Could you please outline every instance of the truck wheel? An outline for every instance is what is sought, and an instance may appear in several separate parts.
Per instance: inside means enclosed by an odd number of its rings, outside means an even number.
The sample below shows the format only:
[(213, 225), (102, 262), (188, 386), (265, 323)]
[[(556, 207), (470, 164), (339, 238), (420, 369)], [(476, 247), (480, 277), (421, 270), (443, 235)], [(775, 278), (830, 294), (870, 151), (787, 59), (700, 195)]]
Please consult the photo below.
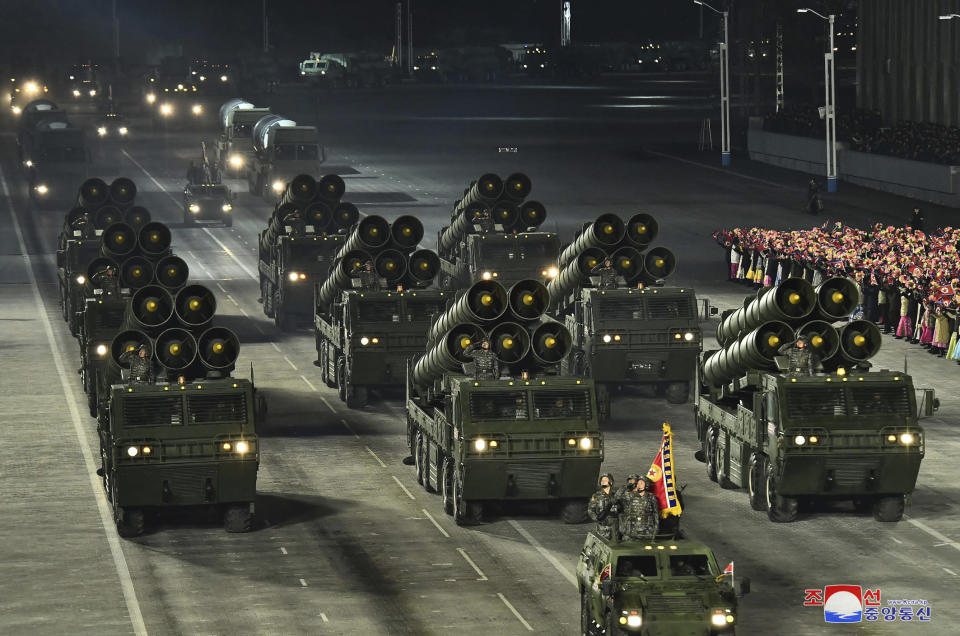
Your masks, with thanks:
[(414, 455), (416, 468), (416, 479), (418, 484), (423, 485), (426, 489), (426, 484), (424, 458), (424, 444), (422, 431), (418, 430), (416, 434), (415, 451)]
[(143, 510), (136, 508), (118, 508), (119, 512), (115, 519), (119, 536), (126, 538), (139, 536), (143, 534), (144, 530), (144, 519)]
[(673, 404), (683, 404), (688, 401), (690, 389), (689, 382), (675, 382), (669, 384), (666, 388), (665, 395), (667, 402)]
[(224, 515), (224, 528), (227, 533), (243, 533), (250, 532), (252, 528), (252, 515), (249, 504), (241, 504), (237, 505), (232, 505), (228, 507)]
[(338, 359), (336, 375), (336, 380), (338, 391), (338, 395), (341, 401), (346, 402), (347, 398), (347, 390), (345, 376), (345, 361), (342, 356)]
[(611, 394), (608, 386), (602, 383), (597, 385), (598, 412), (598, 416), (601, 421), (609, 420), (611, 416)]
[(717, 439), (718, 433), (715, 427), (712, 427), (705, 432), (704, 444), (705, 446), (704, 450), (707, 476), (712, 481), (716, 482), (718, 478), (717, 471), (716, 457), (717, 451)]
[(883, 522), (895, 522), (901, 520), (904, 512), (905, 502), (905, 495), (896, 495), (898, 496), (882, 497), (874, 504), (873, 511), (874, 518), (878, 521)]
[(767, 511), (768, 517), (771, 521), (780, 523), (793, 522), (797, 517), (798, 503), (796, 498), (782, 496), (778, 494), (776, 489), (777, 485), (771, 462), (767, 459), (765, 463), (766, 499)]
[(224, 220), (224, 227), (229, 228), (233, 227), (233, 218), (234, 217), (230, 216)]
[(263, 306), (265, 315), (269, 318), (274, 318), (275, 311), (274, 300), (274, 294), (272, 289), (272, 285), (268, 282), (264, 282), (264, 286), (261, 292), (263, 300)]
[(444, 512), (449, 515), (452, 515), (454, 506), (453, 503), (453, 460), (449, 457), (445, 457), (443, 461), (441, 472), (441, 479), (440, 483)]
[(463, 526), (476, 525), (482, 523), (483, 513), (483, 506), (482, 502), (472, 501), (464, 501), (463, 496), (462, 476), (456, 474), (454, 478), (454, 519), (458, 526)]
[(91, 417), (96, 418), (98, 413), (98, 395), (96, 382), (90, 384), (90, 386), (87, 392), (88, 409)]
[(586, 522), (588, 518), (587, 509), (588, 500), (583, 499), (571, 499), (563, 501), (561, 505), (561, 510), (560, 515), (563, 522), (567, 524), (580, 524)]
[(68, 320), (70, 331), (72, 336), (77, 337), (79, 332), (77, 313), (71, 309)]
[(765, 476), (763, 471), (764, 467), (765, 458), (761, 455), (755, 453), (750, 456), (748, 471), (748, 487), (749, 499), (752, 509), (759, 511), (767, 511), (766, 497), (763, 489), (765, 486), (764, 480)]
[(723, 449), (719, 443), (718, 438), (715, 436), (713, 445), (715, 450), (714, 461), (717, 483), (724, 489), (731, 489), (736, 487), (730, 480), (728, 476), (729, 472), (729, 468), (725, 462)]

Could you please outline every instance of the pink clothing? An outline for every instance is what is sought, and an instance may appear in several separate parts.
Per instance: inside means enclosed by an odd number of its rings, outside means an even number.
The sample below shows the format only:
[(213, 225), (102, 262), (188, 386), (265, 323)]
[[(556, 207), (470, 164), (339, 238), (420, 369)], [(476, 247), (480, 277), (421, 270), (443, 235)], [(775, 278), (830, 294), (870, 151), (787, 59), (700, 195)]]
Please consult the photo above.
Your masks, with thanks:
[(898, 336), (910, 338), (913, 332), (912, 322), (908, 316), (901, 316), (896, 332), (897, 337)]
[(737, 279), (738, 263), (730, 263), (730, 279)]
[(929, 326), (924, 325), (921, 329), (920, 344), (928, 344), (932, 342), (933, 338), (933, 328)]

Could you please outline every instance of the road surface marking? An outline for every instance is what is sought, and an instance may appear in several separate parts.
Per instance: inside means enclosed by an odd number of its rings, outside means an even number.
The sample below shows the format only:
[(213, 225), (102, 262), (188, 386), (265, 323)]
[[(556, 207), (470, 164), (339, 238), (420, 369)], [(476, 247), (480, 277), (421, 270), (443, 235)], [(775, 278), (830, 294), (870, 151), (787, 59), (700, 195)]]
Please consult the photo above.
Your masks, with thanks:
[(904, 518), (910, 523), (942, 542), (946, 545), (950, 545), (960, 551), (960, 543), (954, 542), (946, 536), (916, 519), (910, 518), (904, 515)]
[(241, 307), (238, 306), (238, 309), (245, 317), (250, 318), (249, 314)]
[(576, 577), (549, 551), (534, 537), (516, 521), (511, 519), (507, 522), (532, 546), (558, 570), (574, 587), (578, 587)]
[(951, 570), (945, 567), (942, 568), (942, 569), (949, 574), (953, 576), (957, 576), (957, 574)]
[(311, 390), (316, 392), (317, 390), (315, 386), (303, 375), (301, 374), (300, 376), (304, 381), (310, 388)]
[(903, 544), (903, 541), (900, 540), (895, 537), (891, 537), (893, 536), (889, 537), (895, 542), (899, 544)]
[(360, 436), (354, 431), (350, 425), (345, 419), (340, 419), (341, 422), (347, 430), (353, 434), (357, 439), (360, 439)]
[[(219, 240), (208, 228), (204, 227), (203, 231), (208, 234), (222, 250), (251, 278), (259, 281), (259, 279), (243, 262), (238, 259), (236, 255)], [(124, 149), (121, 152), (135, 165), (158, 187), (161, 192), (165, 194), (179, 207), (181, 204), (170, 192), (166, 191), (156, 178), (148, 171)]]
[(369, 446), (365, 446), (366, 450), (370, 453), (381, 466), (381, 467), (386, 468), (387, 466), (377, 455)]
[(320, 398), (321, 400), (333, 414), (337, 412), (332, 406), (326, 399), (325, 397), (321, 396)]
[(280, 550), (283, 555), (287, 555), (288, 553), (287, 549), (286, 548), (281, 546), (280, 549)]
[(221, 283), (217, 282), (216, 284), (217, 286), (221, 291), (222, 292), (226, 294), (227, 292), (227, 290), (223, 287)]
[(294, 370), (298, 370), (298, 369), (295, 365), (289, 358), (287, 355), (282, 356)]
[(507, 607), (521, 623), (525, 626), (528, 631), (535, 631), (532, 627), (506, 598), (502, 593), (497, 593), (497, 595)]
[(53, 358), (70, 414), (76, 436), (80, 444), (80, 449), (100, 515), (101, 521), (115, 566), (133, 629), (135, 634), (146, 636), (147, 631), (129, 569), (120, 544), (118, 534), (111, 530), (114, 526), (112, 511), (107, 503), (100, 477), (96, 473), (96, 466), (86, 434), (86, 428), (81, 421), (80, 410), (72, 393), (65, 369), (65, 364), (57, 347), (51, 323), (45, 309), (29, 253), (13, 203), (4, 173), (0, 167), (0, 181), (29, 280), (31, 285), (36, 306)]
[(227, 298), (236, 306), (239, 307), (239, 303), (229, 294), (227, 294)]
[(275, 342), (270, 342), (271, 346), (278, 352), (282, 353), (281, 349), (279, 347)]
[(393, 479), (411, 500), (415, 500), (415, 498), (412, 494), (400, 481), (396, 476), (392, 476)]
[(326, 614), (321, 612), (319, 615), (324, 623), (328, 623), (329, 621), (328, 616), (327, 618)]
[(307, 583), (304, 578), (300, 578), (299, 581), (302, 587), (307, 587)]
[(428, 511), (425, 508), (421, 510), (426, 516), (433, 524), (442, 535), (446, 538), (450, 538), (450, 536), (446, 530), (442, 527)]
[(457, 550), (460, 554), (468, 563), (475, 571), (479, 576), (478, 581), (485, 581), (489, 580), (487, 576), (483, 573), (477, 565), (469, 556), (463, 548), (458, 547)]

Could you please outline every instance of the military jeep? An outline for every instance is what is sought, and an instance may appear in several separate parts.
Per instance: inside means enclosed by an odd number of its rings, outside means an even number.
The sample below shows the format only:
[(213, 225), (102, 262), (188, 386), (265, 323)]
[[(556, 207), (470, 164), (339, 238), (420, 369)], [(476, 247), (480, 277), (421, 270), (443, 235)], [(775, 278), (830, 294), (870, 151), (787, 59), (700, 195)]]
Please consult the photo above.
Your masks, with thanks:
[(581, 607), (581, 632), (585, 635), (603, 634), (607, 636), (634, 634), (647, 636), (660, 635), (678, 636), (720, 635), (729, 636), (735, 634), (738, 597), (749, 592), (749, 578), (738, 578), (736, 589), (731, 585), (729, 577), (724, 577), (710, 548), (699, 542), (684, 538), (649, 541), (610, 541), (591, 531), (587, 536), (577, 567), (577, 575)]

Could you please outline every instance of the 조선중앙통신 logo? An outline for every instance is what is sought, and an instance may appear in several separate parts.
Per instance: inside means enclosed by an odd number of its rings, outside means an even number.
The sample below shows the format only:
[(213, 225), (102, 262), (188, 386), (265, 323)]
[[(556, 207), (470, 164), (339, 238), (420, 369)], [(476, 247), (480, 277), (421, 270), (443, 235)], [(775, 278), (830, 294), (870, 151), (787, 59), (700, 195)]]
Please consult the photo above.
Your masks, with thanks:
[(909, 621), (928, 622), (931, 616), (931, 609), (926, 600), (889, 600), (882, 607), (880, 588), (871, 589), (856, 585), (828, 585), (821, 589), (805, 589), (803, 606), (823, 606), (825, 623), (854, 623), (882, 621), (886, 622)]

